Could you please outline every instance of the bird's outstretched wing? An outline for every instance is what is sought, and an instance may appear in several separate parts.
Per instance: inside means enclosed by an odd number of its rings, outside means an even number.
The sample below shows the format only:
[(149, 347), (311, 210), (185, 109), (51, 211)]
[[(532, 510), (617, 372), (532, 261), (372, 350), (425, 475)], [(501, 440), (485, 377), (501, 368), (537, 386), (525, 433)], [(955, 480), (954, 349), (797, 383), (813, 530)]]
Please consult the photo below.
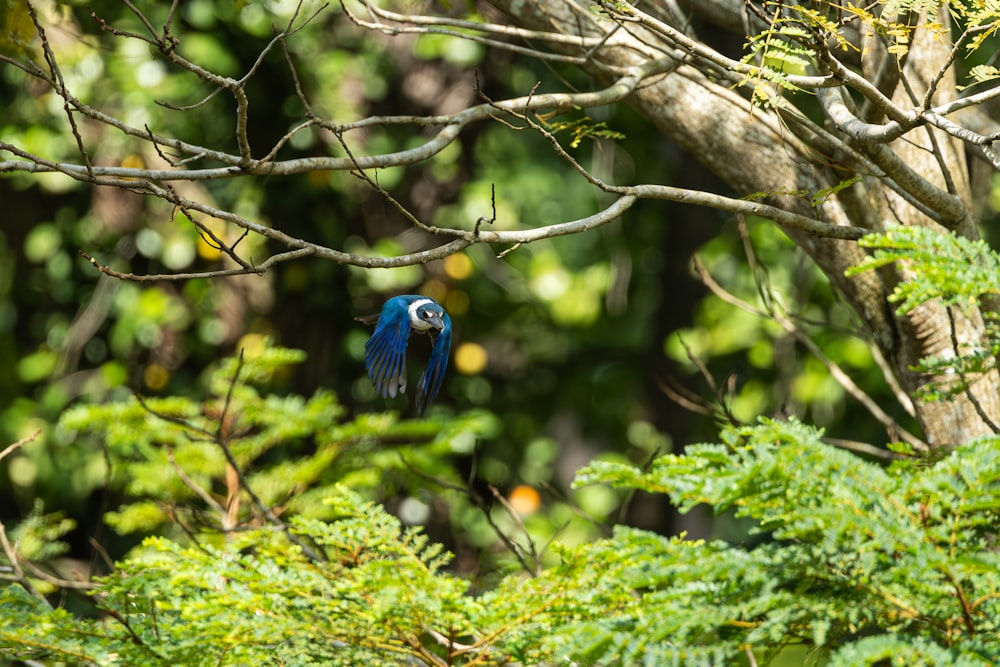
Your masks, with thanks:
[(435, 335), (432, 350), (428, 364), (419, 381), (416, 394), (416, 403), (418, 415), (422, 415), (423, 411), (434, 399), (440, 390), (449, 360), (451, 343), (451, 321), (447, 314), (443, 314), (444, 326), (442, 330)]
[(406, 348), (411, 331), (410, 320), (404, 308), (399, 317), (392, 313), (382, 313), (374, 332), (365, 345), (365, 363), (368, 374), (379, 395), (385, 398), (394, 397), (399, 393), (405, 392), (407, 381), (405, 359)]

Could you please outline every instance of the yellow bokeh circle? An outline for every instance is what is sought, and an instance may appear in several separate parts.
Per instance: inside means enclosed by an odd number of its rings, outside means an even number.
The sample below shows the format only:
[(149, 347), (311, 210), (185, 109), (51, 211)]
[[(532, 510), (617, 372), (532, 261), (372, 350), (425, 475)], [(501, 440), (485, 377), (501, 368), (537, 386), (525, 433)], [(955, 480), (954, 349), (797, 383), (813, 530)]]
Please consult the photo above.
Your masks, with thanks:
[(444, 271), (451, 279), (460, 280), (467, 278), (473, 271), (473, 266), (472, 262), (468, 256), (464, 254), (454, 254), (444, 258)]
[(460, 344), (455, 352), (455, 366), (459, 372), (468, 375), (474, 375), (483, 371), (488, 363), (488, 355), (485, 349), (480, 344), (470, 342)]

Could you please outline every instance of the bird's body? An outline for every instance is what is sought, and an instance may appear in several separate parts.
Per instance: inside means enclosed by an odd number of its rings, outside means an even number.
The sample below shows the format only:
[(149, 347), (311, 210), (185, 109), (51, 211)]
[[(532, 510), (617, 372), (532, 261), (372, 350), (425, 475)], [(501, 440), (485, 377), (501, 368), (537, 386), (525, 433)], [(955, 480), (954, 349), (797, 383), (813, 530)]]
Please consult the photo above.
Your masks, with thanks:
[[(400, 295), (387, 300), (377, 318), (376, 328), (365, 346), (366, 370), (378, 393), (386, 398), (405, 392), (407, 381), (405, 357), (408, 340), (413, 332), (426, 333), (432, 337), (433, 343), (429, 362), (418, 383), (416, 396), (417, 414), (421, 414), (439, 392), (448, 363), (451, 343), (451, 321), (448, 315), (436, 301), (421, 295)], [(369, 322), (376, 318), (358, 318)]]

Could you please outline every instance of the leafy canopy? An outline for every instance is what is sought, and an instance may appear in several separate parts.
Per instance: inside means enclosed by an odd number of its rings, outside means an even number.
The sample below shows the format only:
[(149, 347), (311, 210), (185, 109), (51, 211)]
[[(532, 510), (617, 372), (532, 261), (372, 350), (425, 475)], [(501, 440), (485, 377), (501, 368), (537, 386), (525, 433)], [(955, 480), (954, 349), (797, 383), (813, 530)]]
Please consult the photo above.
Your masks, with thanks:
[[(692, 540), (619, 526), (603, 539), (573, 546), (554, 545), (555, 562), (548, 569), (496, 573), (495, 581), (481, 591), (450, 569), (451, 556), (417, 527), (407, 525), (342, 481), (358, 482), (339, 465), (346, 443), (379, 442), (364, 455), (377, 466), (387, 433), (406, 438), (422, 432), (430, 441), (420, 450), (433, 459), (459, 433), (476, 432), (484, 423), (459, 419), (447, 426), (363, 416), (338, 427), (331, 397), (321, 394), (307, 401), (262, 395), (248, 385), (298, 356), (275, 348), (252, 360), (229, 359), (215, 376), (213, 398), (200, 406), (179, 398), (139, 404), (82, 407), (66, 416), (64, 427), (102, 429), (130, 493), (157, 496), (157, 506), (194, 507), (198, 494), (183, 480), (223, 475), (226, 463), (244, 472), (237, 493), (257, 498), (244, 507), (239, 531), (201, 519), (184, 537), (149, 537), (92, 591), (100, 616), (82, 620), (13, 584), (0, 591), (0, 654), (6, 658), (135, 665), (263, 664), (629, 664), (824, 664), (991, 665), (1000, 660), (1000, 560), (995, 544), (1000, 515), (1000, 435), (920, 456), (899, 448), (891, 465), (879, 465), (827, 444), (822, 431), (796, 421), (767, 420), (723, 430), (718, 443), (691, 445), (682, 453), (659, 456), (644, 469), (618, 461), (596, 461), (578, 473), (577, 486), (601, 485), (665, 495), (683, 512), (703, 505), (751, 523), (755, 544)], [(986, 274), (953, 270), (973, 257), (988, 267), (999, 260), (986, 247), (924, 230), (900, 229), (864, 242), (877, 250), (859, 272), (894, 261), (910, 265), (914, 277), (896, 292), (903, 309), (933, 298), (958, 305), (994, 292)], [(313, 455), (324, 465), (267, 463), (266, 451), (306, 436), (317, 439)], [(306, 486), (325, 500), (302, 505), (292, 498)], [(175, 469), (155, 486), (145, 466)], [(323, 454), (333, 441), (338, 455)]]
[[(485, 594), (469, 595), (471, 584), (446, 570), (449, 556), (423, 534), (342, 485), (329, 488), (325, 519), (291, 517), (287, 536), (273, 527), (245, 530), (217, 543), (182, 544), (165, 538), (147, 538), (142, 548), (99, 582), (94, 597), (104, 616), (98, 620), (79, 620), (12, 585), (3, 589), (0, 646), (5, 656), (142, 665), (252, 664), (444, 664), (555, 663), (567, 656), (579, 664), (730, 664), (751, 652), (762, 665), (794, 646), (812, 647), (810, 662), (834, 665), (870, 664), (883, 657), (906, 658), (905, 664), (986, 665), (1000, 659), (1000, 557), (993, 547), (1000, 504), (1000, 439), (991, 438), (959, 447), (935, 463), (904, 458), (885, 469), (822, 442), (822, 433), (797, 422), (762, 421), (759, 425), (726, 429), (720, 443), (691, 446), (685, 454), (660, 456), (647, 472), (621, 463), (596, 462), (579, 473), (578, 484), (604, 483), (668, 495), (684, 511), (702, 503), (749, 519), (769, 540), (757, 547), (667, 537), (619, 526), (610, 538), (558, 551), (560, 563), (533, 578), (511, 573)], [(289, 537), (308, 543), (320, 556), (311, 559)]]

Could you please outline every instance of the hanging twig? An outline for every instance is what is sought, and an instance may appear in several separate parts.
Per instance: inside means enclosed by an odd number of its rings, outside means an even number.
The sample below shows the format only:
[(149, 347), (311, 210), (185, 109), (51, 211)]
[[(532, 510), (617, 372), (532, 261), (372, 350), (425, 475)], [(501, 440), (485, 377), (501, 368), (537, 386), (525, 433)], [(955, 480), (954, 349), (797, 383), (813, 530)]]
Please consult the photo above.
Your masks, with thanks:
[(722, 287), (711, 275), (701, 262), (695, 257), (694, 264), (696, 273), (706, 287), (721, 299), (749, 313), (765, 318), (771, 319), (789, 333), (826, 367), (829, 373), (848, 394), (857, 401), (885, 428), (891, 439), (900, 438), (919, 451), (925, 451), (930, 447), (927, 443), (911, 433), (885, 412), (878, 403), (859, 387), (842, 368), (827, 356), (817, 344), (796, 325), (794, 321), (774, 308), (769, 313), (759, 310)]

